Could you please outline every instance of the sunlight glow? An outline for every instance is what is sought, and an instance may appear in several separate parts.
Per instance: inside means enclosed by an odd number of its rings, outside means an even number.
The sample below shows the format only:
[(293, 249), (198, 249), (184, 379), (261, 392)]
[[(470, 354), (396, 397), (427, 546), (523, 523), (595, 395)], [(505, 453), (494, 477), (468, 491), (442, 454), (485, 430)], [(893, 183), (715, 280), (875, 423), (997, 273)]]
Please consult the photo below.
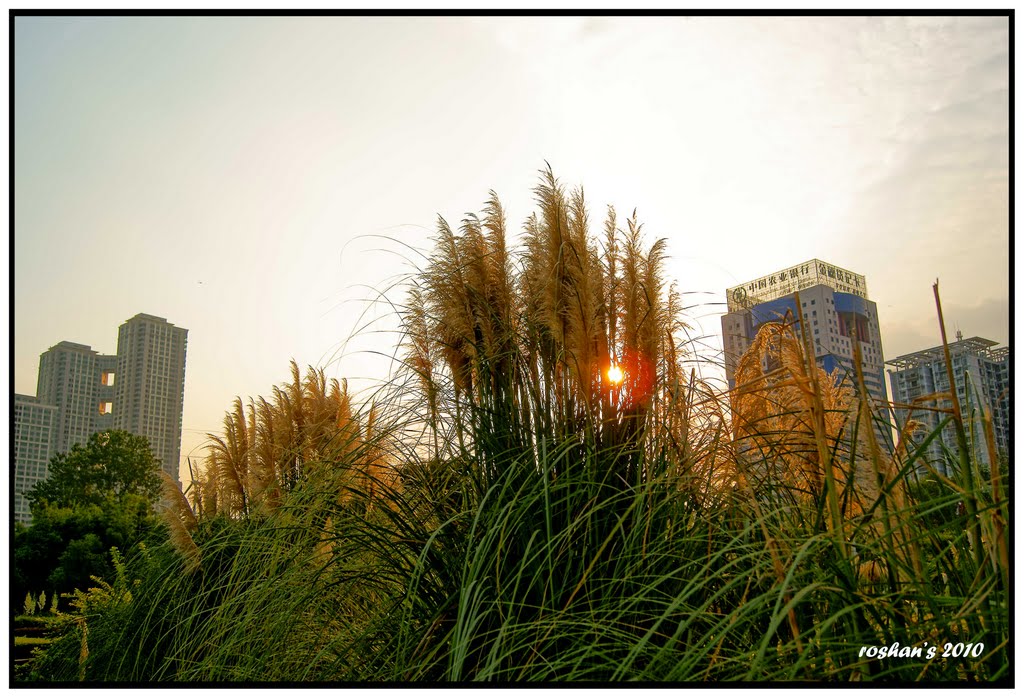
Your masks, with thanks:
[(613, 365), (608, 368), (607, 377), (610, 383), (616, 385), (621, 384), (624, 378), (624, 374), (622, 370), (619, 366)]

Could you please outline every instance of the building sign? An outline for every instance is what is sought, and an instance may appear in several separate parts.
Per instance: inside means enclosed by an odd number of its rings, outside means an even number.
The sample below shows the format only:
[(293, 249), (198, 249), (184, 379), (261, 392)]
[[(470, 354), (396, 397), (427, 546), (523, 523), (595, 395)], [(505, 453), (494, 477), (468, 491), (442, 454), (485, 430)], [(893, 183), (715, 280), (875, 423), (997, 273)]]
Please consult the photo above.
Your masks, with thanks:
[(729, 313), (761, 303), (777, 299), (816, 285), (823, 284), (837, 291), (867, 298), (867, 293), (865, 277), (817, 259), (789, 267), (738, 286), (727, 289), (727, 301)]

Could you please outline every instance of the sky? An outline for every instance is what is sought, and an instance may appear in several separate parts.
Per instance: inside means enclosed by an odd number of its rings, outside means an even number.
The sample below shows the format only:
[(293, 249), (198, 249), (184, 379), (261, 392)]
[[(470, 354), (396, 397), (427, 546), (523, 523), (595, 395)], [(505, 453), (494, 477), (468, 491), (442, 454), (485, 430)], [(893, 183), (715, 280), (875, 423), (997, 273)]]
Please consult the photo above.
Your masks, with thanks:
[(938, 278), (948, 329), (1009, 343), (1009, 20), (1005, 17), (706, 17), (594, 18), (17, 17), (14, 28), (13, 390), (34, 395), (40, 354), (63, 339), (88, 344), (101, 353), (115, 353), (118, 325), (142, 311), (189, 329), (181, 457), (200, 455), (205, 432), (217, 431), (234, 397), (264, 395), (288, 377), (288, 361), (316, 366), (366, 392), (388, 376), (403, 285), (428, 252), (439, 214), (455, 226), (496, 190), (516, 232), (533, 208), (532, 191), (546, 162), (568, 188), (583, 186), (596, 229), (610, 203), (625, 217), (635, 208), (650, 241), (668, 238), (668, 275), (686, 295), (695, 351), (714, 363), (726, 288), (815, 257), (864, 275), (878, 308), (885, 359), (939, 344), (931, 284)]

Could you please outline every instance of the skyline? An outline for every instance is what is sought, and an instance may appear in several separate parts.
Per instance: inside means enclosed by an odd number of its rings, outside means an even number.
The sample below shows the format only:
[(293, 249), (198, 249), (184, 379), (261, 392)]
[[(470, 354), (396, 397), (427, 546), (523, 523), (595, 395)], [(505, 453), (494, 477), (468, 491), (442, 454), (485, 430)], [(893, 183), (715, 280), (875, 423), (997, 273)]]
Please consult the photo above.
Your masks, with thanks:
[[(264, 395), (287, 377), (288, 360), (324, 366), (337, 378), (386, 380), (387, 361), (360, 352), (394, 350), (394, 337), (365, 331), (346, 346), (346, 341), (364, 322), (365, 299), (411, 271), (405, 244), (426, 252), (438, 214), (454, 226), (496, 190), (515, 234), (532, 208), (532, 189), (546, 160), (566, 187), (584, 186), (595, 226), (612, 203), (622, 219), (636, 207), (650, 241), (667, 236), (670, 274), (697, 307), (689, 314), (715, 351), (726, 288), (813, 257), (864, 275), (878, 308), (885, 359), (938, 344), (931, 283), (939, 278), (948, 331), (1009, 342), (1008, 18), (513, 18), (60, 18), (18, 17), (15, 22), (14, 392), (33, 394), (40, 353), (63, 339), (113, 353), (104, 330), (142, 311), (190, 329), (181, 455), (191, 453), (208, 430), (216, 432), (234, 396)], [(391, 321), (380, 304), (367, 312), (385, 329)]]

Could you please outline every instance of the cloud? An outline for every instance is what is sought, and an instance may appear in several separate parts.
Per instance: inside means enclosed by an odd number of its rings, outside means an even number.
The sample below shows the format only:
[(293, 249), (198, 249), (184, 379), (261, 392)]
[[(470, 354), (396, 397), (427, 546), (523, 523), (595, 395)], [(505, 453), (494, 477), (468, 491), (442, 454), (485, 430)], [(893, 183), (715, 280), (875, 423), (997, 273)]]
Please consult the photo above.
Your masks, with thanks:
[(1010, 311), (1009, 299), (986, 299), (974, 305), (956, 304), (951, 304), (943, 309), (948, 333), (954, 333), (958, 329), (962, 330), (965, 337), (979, 336), (997, 341), (1004, 345), (1008, 340)]
[[(988, 298), (973, 304), (944, 302), (943, 311), (948, 341), (954, 341), (957, 329), (963, 333), (964, 338), (979, 337), (992, 340), (1004, 345), (1008, 343), (1010, 310), (1008, 298)], [(922, 313), (916, 321), (908, 322), (900, 321), (887, 323), (884, 308), (880, 311), (883, 320), (881, 331), (885, 357), (889, 359), (941, 345), (941, 335), (934, 309), (928, 314)]]
[[(1008, 24), (1005, 18), (927, 18), (888, 18), (865, 34), (860, 49), (864, 61), (876, 53), (886, 58), (869, 63), (862, 85), (872, 98), (861, 105), (863, 125), (855, 210), (842, 224), (851, 252), (874, 250), (892, 265), (869, 271), (869, 277), (898, 276), (875, 286), (889, 298), (899, 298), (901, 286), (915, 286), (938, 275), (950, 297), (1000, 298), (1004, 305), (1009, 297), (1008, 265), (1004, 264), (1009, 246), (1009, 63)], [(921, 339), (912, 333), (907, 338), (908, 343)], [(910, 316), (906, 308), (894, 310)]]

